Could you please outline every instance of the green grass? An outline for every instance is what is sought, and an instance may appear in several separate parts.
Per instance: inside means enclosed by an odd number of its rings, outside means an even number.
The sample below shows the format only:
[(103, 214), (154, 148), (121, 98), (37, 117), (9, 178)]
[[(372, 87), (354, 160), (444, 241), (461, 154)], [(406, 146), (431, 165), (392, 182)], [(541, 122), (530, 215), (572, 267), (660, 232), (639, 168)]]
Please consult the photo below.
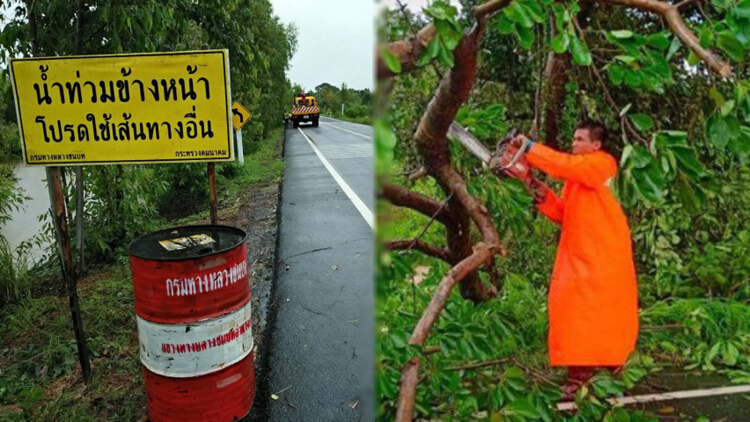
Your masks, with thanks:
[[(251, 185), (266, 184), (279, 179), (283, 175), (284, 163), (279, 151), (284, 133), (284, 127), (278, 127), (271, 130), (268, 136), (246, 148), (249, 152), (245, 154), (244, 164), (232, 163), (227, 165), (233, 168), (228, 172), (232, 175), (231, 179), (221, 176), (217, 179), (219, 199), (235, 197)], [(217, 168), (217, 173), (221, 174), (221, 170)]]
[(67, 297), (46, 296), (22, 299), (19, 303), (5, 307), (0, 313), (0, 321), (3, 327), (2, 339), (4, 359), (0, 363), (0, 421), (53, 420), (62, 421), (133, 421), (145, 414), (145, 406), (133, 307), (132, 285), (128, 267), (117, 263), (106, 271), (83, 279), (79, 288), (80, 303), (93, 371), (92, 381), (87, 387), (82, 383)]
[(339, 114), (329, 116), (323, 116), (325, 117), (329, 117), (350, 122), (368, 125), (373, 125), (373, 119), (371, 116), (361, 117), (353, 117), (343, 116)]
[[(90, 271), (90, 275), (79, 282), (80, 303), (93, 371), (91, 382), (86, 387), (82, 381), (67, 297), (22, 295), (13, 303), (0, 308), (0, 402), (0, 422), (13, 421), (136, 421), (146, 414), (146, 400), (139, 357), (131, 278), (127, 255), (122, 255), (112, 264)], [(283, 127), (271, 131), (268, 137), (251, 146), (242, 166), (232, 163), (223, 176), (217, 165), (220, 205), (224, 198), (243, 198), (257, 185), (264, 185), (280, 180), (284, 165), (280, 152)], [(184, 219), (164, 223), (165, 227), (181, 224), (192, 224), (208, 215), (208, 210)], [(26, 287), (31, 287), (42, 277), (33, 271), (22, 276), (29, 281)], [(5, 258), (0, 247), (0, 266)]]

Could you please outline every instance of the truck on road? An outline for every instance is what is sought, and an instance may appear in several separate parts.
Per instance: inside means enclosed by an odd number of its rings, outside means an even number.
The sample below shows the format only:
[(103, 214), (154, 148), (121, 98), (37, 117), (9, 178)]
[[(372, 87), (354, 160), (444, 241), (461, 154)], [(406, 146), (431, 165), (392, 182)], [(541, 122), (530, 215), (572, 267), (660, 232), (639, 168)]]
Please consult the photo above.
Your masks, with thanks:
[(299, 95), (294, 97), (292, 104), (291, 115), (291, 119), (293, 123), (293, 127), (297, 128), (300, 123), (311, 123), (316, 128), (319, 124), (319, 119), (320, 109), (317, 102), (313, 96), (306, 96), (304, 92)]

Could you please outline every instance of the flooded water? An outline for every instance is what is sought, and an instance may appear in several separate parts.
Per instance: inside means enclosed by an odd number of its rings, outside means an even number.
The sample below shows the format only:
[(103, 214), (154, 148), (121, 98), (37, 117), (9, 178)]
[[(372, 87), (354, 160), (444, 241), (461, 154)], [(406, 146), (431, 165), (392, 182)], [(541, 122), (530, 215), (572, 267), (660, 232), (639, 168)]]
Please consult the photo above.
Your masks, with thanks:
[[(38, 216), (49, 211), (50, 203), (46, 182), (46, 173), (44, 167), (27, 167), (19, 164), (14, 170), (14, 174), (17, 179), (16, 186), (22, 188), (25, 195), (32, 198), (25, 202), (20, 210), (14, 210), (11, 214), (11, 220), (0, 226), (0, 230), (14, 250), (21, 243), (35, 236), (42, 229), (42, 224), (38, 220)], [(32, 250), (32, 259), (37, 262), (41, 257), (41, 250)]]

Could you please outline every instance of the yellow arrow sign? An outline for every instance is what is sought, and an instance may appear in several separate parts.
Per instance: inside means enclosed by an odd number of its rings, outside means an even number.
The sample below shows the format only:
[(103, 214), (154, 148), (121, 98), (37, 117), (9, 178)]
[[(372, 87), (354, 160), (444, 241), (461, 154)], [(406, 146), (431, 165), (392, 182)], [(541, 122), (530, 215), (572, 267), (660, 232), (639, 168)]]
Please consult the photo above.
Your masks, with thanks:
[(233, 126), (235, 130), (239, 130), (249, 121), (251, 117), (251, 113), (242, 105), (238, 101), (234, 101), (232, 105), (232, 118)]

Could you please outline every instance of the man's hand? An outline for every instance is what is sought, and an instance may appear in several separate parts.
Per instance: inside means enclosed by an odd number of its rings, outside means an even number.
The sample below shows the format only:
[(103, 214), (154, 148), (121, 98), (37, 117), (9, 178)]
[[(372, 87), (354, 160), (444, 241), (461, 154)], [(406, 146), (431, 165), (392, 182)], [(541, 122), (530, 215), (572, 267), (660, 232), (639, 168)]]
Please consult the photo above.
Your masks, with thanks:
[(544, 202), (547, 195), (547, 193), (550, 189), (545, 183), (538, 180), (533, 177), (530, 177), (526, 184), (527, 187), (531, 192), (534, 199), (534, 202), (538, 204)]
[(510, 141), (510, 145), (514, 146), (517, 149), (521, 148), (523, 145), (529, 141), (529, 138), (523, 134), (519, 134)]

